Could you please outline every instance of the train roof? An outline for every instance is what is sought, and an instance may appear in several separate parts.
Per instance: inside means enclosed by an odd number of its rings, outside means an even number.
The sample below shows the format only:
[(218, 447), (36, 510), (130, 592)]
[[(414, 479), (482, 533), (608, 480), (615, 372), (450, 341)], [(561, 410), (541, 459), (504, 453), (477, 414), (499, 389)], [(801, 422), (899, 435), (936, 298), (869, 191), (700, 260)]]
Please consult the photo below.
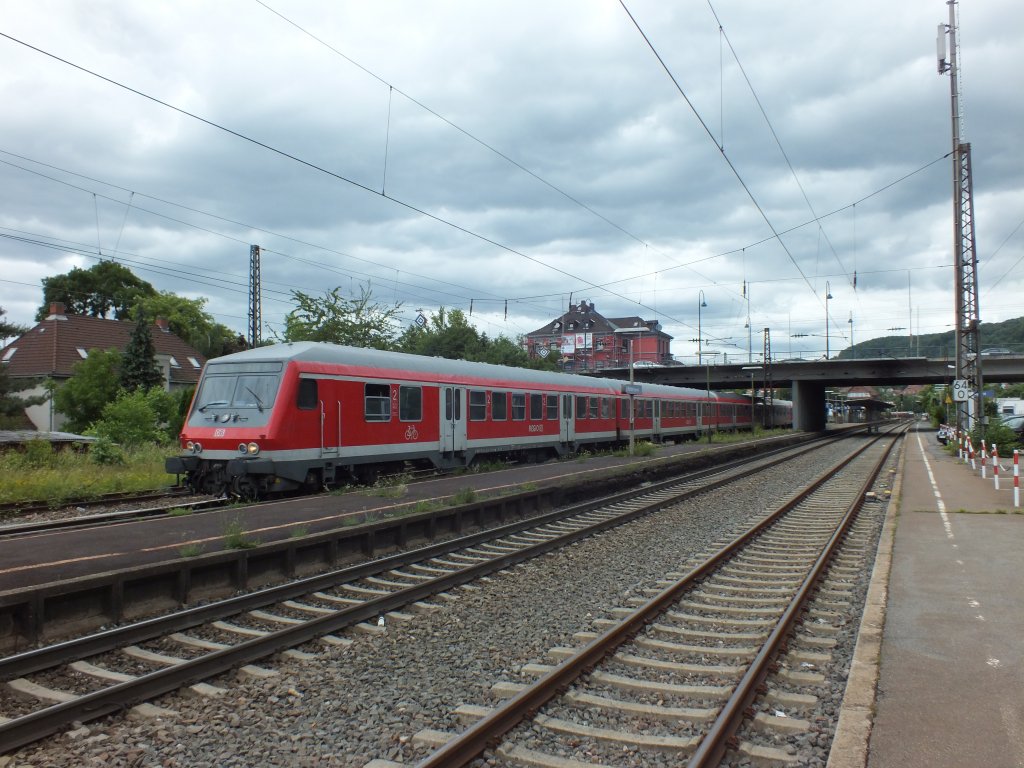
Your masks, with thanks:
[[(432, 380), (451, 380), (455, 382), (471, 384), (473, 380), (499, 381), (508, 386), (531, 384), (550, 387), (557, 390), (582, 389), (620, 395), (626, 381), (573, 374), (538, 370), (372, 349), (352, 347), (321, 342), (301, 341), (263, 346), (213, 359), (207, 363), (207, 368), (223, 363), (269, 362), (274, 361), (336, 365), (364, 369), (375, 369), (386, 379), (386, 370), (420, 374)], [(680, 395), (690, 397), (705, 397), (705, 390), (648, 383), (641, 384), (643, 394)], [(713, 397), (732, 400), (732, 393), (722, 394), (712, 392)]]

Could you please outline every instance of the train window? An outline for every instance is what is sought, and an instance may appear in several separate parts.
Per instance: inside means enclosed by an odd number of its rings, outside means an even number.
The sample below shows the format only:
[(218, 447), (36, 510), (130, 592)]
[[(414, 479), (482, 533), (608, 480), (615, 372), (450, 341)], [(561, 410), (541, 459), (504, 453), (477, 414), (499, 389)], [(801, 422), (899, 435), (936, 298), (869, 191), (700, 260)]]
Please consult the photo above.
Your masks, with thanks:
[(544, 408), (543, 403), (543, 396), (540, 394), (530, 394), (530, 420), (542, 420)]
[(239, 375), (231, 405), (240, 408), (256, 408), (261, 411), (272, 406), (278, 389), (279, 379), (278, 375)]
[(386, 384), (366, 384), (364, 391), (364, 412), (366, 421), (390, 421), (391, 414), (390, 386)]
[(512, 420), (525, 420), (526, 414), (526, 397), (525, 393), (512, 393)]
[(659, 400), (653, 402), (654, 412), (655, 417), (661, 417), (661, 401)]
[(612, 411), (611, 404), (612, 402), (610, 398), (601, 398), (601, 408), (600, 417), (606, 419), (611, 417)]
[(581, 396), (576, 396), (576, 419), (583, 419), (587, 418), (588, 408), (588, 401), (587, 397)]
[(469, 419), (472, 421), (482, 421), (486, 420), (486, 392), (482, 390), (470, 390), (469, 395)]
[(644, 416), (650, 419), (653, 415), (653, 401), (649, 400), (646, 400), (644, 406)]
[(504, 392), (494, 392), (492, 395), (492, 420), (497, 421), (503, 421), (508, 419), (508, 393)]
[(558, 396), (549, 394), (545, 396), (546, 398), (546, 418), (549, 420), (558, 420)]
[(399, 413), (401, 421), (422, 421), (422, 388), (414, 386), (401, 386), (399, 392)]
[(318, 389), (316, 379), (300, 379), (297, 397), (297, 408), (304, 410), (311, 410), (316, 408), (318, 403)]
[(589, 397), (589, 417), (595, 419), (599, 417), (599, 397)]

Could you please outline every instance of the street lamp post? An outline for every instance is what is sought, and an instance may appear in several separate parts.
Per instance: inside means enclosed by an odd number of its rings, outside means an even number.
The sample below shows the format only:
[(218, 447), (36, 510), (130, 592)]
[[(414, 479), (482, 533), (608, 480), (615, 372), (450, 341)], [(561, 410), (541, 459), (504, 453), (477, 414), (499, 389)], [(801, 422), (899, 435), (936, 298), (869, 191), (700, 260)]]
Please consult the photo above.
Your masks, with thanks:
[(833, 298), (830, 291), (830, 285), (829, 281), (826, 281), (826, 294), (825, 299), (826, 321), (826, 361), (830, 357), (829, 334), (829, 318), (828, 301)]
[(634, 342), (636, 337), (644, 333), (645, 329), (641, 328), (617, 328), (612, 333), (627, 335), (629, 336), (629, 383), (628, 391), (629, 395), (629, 435), (628, 450), (631, 457), (635, 452), (635, 406), (634, 347)]
[(849, 316), (848, 322), (850, 327), (850, 338), (851, 352), (853, 359), (856, 359), (856, 353), (854, 345), (854, 326), (852, 314), (852, 310), (851, 309)]
[(701, 365), (702, 353), (702, 342), (701, 319), (701, 309), (707, 307), (703, 290), (700, 290), (698, 300), (698, 337), (697, 341), (698, 345), (698, 351), (697, 355), (698, 365)]

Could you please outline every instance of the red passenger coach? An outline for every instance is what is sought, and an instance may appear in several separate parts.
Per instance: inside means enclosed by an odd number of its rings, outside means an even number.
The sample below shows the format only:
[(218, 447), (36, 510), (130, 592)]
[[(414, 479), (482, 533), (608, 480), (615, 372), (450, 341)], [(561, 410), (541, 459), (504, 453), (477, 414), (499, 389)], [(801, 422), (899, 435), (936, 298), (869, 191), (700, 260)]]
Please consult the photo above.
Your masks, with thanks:
[(182, 455), (166, 459), (167, 472), (185, 475), (189, 485), (197, 492), (255, 497), (302, 488), (315, 489), (353, 479), (370, 480), (383, 470), (398, 470), (407, 463), (443, 468), (470, 465), (478, 456), (536, 458), (570, 454), (583, 446), (613, 446), (629, 441), (631, 406), (634, 437), (656, 441), (693, 439), (706, 430), (748, 429), (751, 425), (751, 405), (746, 397), (644, 383), (636, 395), (625, 394), (622, 381), (307, 342), (262, 347), (208, 361), (181, 434)]

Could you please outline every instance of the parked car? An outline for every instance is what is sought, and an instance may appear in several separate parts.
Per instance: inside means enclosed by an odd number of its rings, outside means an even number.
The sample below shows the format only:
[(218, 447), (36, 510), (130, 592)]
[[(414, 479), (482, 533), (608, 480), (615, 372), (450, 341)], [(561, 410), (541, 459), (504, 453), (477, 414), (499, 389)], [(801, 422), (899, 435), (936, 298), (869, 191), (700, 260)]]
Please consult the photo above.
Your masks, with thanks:
[(1012, 415), (1001, 418), (1000, 425), (1013, 430), (1017, 436), (1018, 441), (1024, 439), (1024, 415)]
[(997, 347), (995, 348), (988, 348), (981, 350), (981, 355), (986, 356), (992, 356), (1011, 355), (1014, 353), (1008, 348)]
[(952, 436), (953, 428), (945, 425), (940, 425), (936, 435), (937, 441), (944, 446), (947, 445)]

